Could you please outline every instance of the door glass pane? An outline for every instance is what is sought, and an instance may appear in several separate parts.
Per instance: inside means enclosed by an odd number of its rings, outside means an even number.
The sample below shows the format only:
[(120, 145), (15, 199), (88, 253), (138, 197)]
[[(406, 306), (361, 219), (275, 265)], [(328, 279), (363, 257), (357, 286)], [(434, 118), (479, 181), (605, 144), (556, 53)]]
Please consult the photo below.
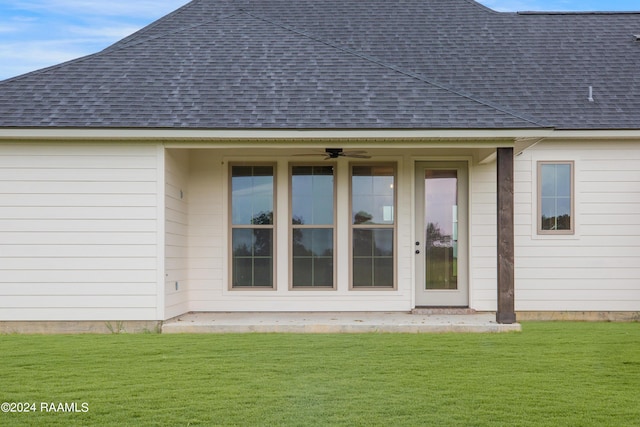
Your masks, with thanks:
[(458, 197), (457, 190), (458, 178), (456, 170), (425, 170), (425, 177), (425, 247), (425, 289), (458, 289), (457, 261), (458, 227)]

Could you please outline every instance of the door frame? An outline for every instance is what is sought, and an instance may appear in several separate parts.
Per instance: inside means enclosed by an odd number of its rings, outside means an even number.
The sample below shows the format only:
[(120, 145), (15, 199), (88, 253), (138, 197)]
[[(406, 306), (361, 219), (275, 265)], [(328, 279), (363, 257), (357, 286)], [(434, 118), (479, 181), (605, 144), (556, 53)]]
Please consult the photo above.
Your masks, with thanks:
[[(469, 307), (470, 302), (469, 279), (470, 262), (469, 258), (469, 203), (470, 199), (469, 186), (469, 180), (470, 162), (465, 159), (454, 159), (452, 160), (416, 160), (413, 167), (414, 183), (414, 189), (413, 194), (415, 206), (414, 205), (415, 231), (414, 236), (416, 245), (413, 249), (420, 252), (415, 254), (414, 277), (414, 307)], [(449, 170), (456, 169), (458, 173), (458, 263), (458, 290), (424, 290), (425, 246), (425, 231), (426, 225), (424, 219), (424, 173), (425, 169), (440, 170)]]

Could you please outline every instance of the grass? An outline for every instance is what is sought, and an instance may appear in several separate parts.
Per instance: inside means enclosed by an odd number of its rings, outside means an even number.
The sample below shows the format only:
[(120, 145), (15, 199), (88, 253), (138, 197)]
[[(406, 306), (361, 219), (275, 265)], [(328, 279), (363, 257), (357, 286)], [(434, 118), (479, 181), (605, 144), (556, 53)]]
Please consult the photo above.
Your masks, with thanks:
[(253, 425), (436, 426), (640, 426), (640, 323), (525, 323), (522, 333), (417, 335), (409, 334), (316, 335), (273, 334), (213, 335), (134, 335), (0, 336), (0, 402), (36, 402), (40, 410), (40, 402), (87, 402), (90, 410), (85, 413), (0, 413), (0, 425), (82, 425), (121, 426)]

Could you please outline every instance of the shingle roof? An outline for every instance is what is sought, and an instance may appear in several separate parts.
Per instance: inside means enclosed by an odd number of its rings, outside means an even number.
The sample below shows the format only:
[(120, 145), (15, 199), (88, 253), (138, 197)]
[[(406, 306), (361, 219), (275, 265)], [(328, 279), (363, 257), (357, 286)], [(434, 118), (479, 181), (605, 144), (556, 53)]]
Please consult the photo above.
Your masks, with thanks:
[[(640, 129), (640, 44), (633, 35), (640, 33), (640, 13), (595, 13), (589, 14), (497, 13), (470, 0), (253, 0), (197, 0), (98, 53), (0, 83), (0, 127), (198, 128), (333, 128), (484, 129), (554, 127), (562, 129)], [(587, 99), (592, 86), (593, 101)]]

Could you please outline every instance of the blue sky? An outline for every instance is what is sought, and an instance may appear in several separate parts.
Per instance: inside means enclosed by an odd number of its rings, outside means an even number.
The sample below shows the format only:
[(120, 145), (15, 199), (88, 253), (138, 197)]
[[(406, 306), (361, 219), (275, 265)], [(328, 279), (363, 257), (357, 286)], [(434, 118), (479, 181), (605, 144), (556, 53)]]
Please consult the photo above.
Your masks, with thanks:
[[(4, 79), (96, 52), (119, 40), (188, 2), (188, 0), (113, 0), (107, 1), (91, 0), (1, 0), (0, 5), (0, 80)], [(499, 11), (543, 10), (568, 11), (617, 11), (640, 10), (640, 2), (636, 0), (479, 0), (485, 5)]]

